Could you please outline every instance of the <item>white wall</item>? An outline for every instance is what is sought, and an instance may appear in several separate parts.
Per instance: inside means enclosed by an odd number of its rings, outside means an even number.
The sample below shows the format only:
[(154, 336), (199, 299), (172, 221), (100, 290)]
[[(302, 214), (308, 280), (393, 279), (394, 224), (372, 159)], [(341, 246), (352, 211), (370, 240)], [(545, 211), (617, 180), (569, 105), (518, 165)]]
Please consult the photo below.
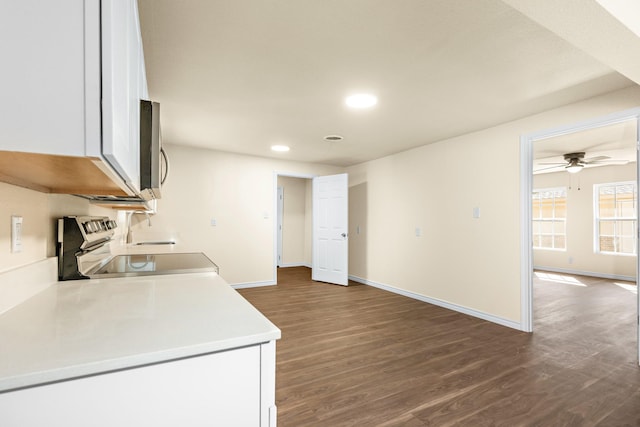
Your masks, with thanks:
[(311, 233), (310, 222), (307, 222), (307, 217), (310, 217), (311, 213), (307, 211), (307, 187), (309, 179), (282, 176), (278, 176), (278, 186), (283, 187), (284, 200), (283, 207), (283, 239), (282, 266), (287, 266), (310, 265), (310, 257), (308, 261), (306, 255), (311, 253), (311, 241), (305, 238)]
[(550, 268), (609, 276), (619, 276), (636, 277), (636, 256), (602, 254), (594, 253), (594, 209), (593, 188), (595, 184), (636, 180), (636, 162), (621, 166), (611, 166), (591, 168), (587, 168), (574, 175), (562, 172), (534, 175), (533, 188), (567, 187), (567, 217), (566, 221), (567, 247), (566, 251), (547, 250), (537, 249), (533, 251), (534, 261), (534, 266), (541, 269)]
[[(44, 259), (47, 255), (47, 243), (49, 223), (49, 211), (48, 202), (49, 198), (47, 194), (10, 185), (0, 182), (0, 225), (0, 271), (4, 271)], [(23, 217), (23, 248), (21, 253), (11, 253), (11, 215), (18, 215)]]
[[(103, 215), (115, 217), (113, 211), (90, 205), (86, 199), (68, 195), (59, 195), (42, 193), (24, 188), (11, 185), (0, 182), (0, 225), (0, 272), (33, 263), (55, 255), (57, 232), (57, 219), (65, 215)], [(23, 237), (22, 252), (16, 253), (11, 253), (11, 215), (23, 216)]]
[[(231, 284), (257, 284), (274, 281), (273, 265), (275, 244), (274, 235), (276, 218), (275, 203), (275, 173), (298, 175), (322, 175), (342, 172), (341, 168), (314, 164), (271, 159), (219, 152), (205, 149), (166, 144), (165, 148), (170, 158), (171, 170), (158, 205), (158, 213), (152, 217), (152, 227), (148, 228), (144, 220), (135, 226), (137, 231), (162, 230), (177, 239), (181, 250), (202, 251), (220, 267), (221, 276)], [(218, 224), (214, 227), (209, 224), (213, 217)]]
[[(520, 322), (520, 167), (519, 139), (521, 135), (601, 116), (640, 105), (640, 88), (632, 87), (484, 130), (450, 139), (348, 168), (350, 176), (350, 274), (377, 283), (384, 284), (511, 322)], [(480, 207), (481, 218), (473, 219), (473, 207)], [(415, 228), (422, 228), (422, 237), (416, 237)], [(361, 232), (356, 234), (358, 224)]]

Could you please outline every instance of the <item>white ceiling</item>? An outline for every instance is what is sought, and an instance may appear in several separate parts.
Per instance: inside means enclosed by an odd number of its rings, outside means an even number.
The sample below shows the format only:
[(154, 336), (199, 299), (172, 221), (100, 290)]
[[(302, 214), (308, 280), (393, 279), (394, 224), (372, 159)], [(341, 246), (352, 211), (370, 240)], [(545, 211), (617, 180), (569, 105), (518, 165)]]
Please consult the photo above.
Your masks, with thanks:
[[(460, 135), (632, 85), (631, 81), (500, 0), (206, 0), (138, 0), (150, 96), (161, 103), (163, 137), (166, 142), (262, 156), (347, 166)], [(342, 103), (346, 95), (360, 91), (376, 93), (379, 105), (368, 111), (351, 111)], [(275, 143), (292, 146), (289, 153), (274, 153), (268, 148)], [(341, 134), (345, 139), (340, 142), (326, 142), (324, 135)]]

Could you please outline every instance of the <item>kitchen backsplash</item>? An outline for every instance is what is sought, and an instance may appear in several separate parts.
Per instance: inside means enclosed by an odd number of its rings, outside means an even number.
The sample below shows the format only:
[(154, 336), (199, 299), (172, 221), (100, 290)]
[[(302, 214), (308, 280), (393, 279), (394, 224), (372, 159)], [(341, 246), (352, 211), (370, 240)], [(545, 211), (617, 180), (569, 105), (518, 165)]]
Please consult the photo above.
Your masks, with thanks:
[[(0, 232), (0, 272), (2, 272), (33, 263), (55, 256), (57, 218), (66, 215), (104, 215), (116, 218), (116, 213), (110, 210), (91, 205), (87, 200), (73, 196), (43, 193), (12, 185), (0, 183)], [(11, 219), (13, 215), (21, 216), (23, 220), (22, 227), (22, 251), (17, 253), (11, 253)]]

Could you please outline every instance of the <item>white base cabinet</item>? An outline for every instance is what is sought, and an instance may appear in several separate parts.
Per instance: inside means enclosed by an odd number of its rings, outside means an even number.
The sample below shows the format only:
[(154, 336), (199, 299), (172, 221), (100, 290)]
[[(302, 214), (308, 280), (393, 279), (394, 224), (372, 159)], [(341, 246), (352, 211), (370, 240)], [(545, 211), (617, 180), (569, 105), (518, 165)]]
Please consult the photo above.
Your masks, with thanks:
[(0, 423), (3, 427), (60, 426), (68, 427), (79, 426), (105, 427), (146, 426), (162, 427), (187, 426), (248, 426), (275, 427), (276, 419), (275, 396), (275, 340), (267, 343), (141, 367), (87, 377), (0, 394)]

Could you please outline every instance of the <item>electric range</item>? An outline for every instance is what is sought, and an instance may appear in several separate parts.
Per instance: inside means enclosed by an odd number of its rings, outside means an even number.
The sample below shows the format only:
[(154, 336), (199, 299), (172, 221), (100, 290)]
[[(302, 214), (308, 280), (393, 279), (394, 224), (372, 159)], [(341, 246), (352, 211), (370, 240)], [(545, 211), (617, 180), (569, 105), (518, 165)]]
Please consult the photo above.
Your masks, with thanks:
[(175, 252), (167, 253), (114, 255), (110, 252), (110, 244), (117, 228), (117, 222), (107, 217), (83, 216), (67, 216), (58, 220), (58, 243), (57, 247), (59, 280), (71, 280), (95, 278), (125, 277), (191, 273), (212, 272), (219, 273), (219, 268), (203, 253), (181, 253)]

